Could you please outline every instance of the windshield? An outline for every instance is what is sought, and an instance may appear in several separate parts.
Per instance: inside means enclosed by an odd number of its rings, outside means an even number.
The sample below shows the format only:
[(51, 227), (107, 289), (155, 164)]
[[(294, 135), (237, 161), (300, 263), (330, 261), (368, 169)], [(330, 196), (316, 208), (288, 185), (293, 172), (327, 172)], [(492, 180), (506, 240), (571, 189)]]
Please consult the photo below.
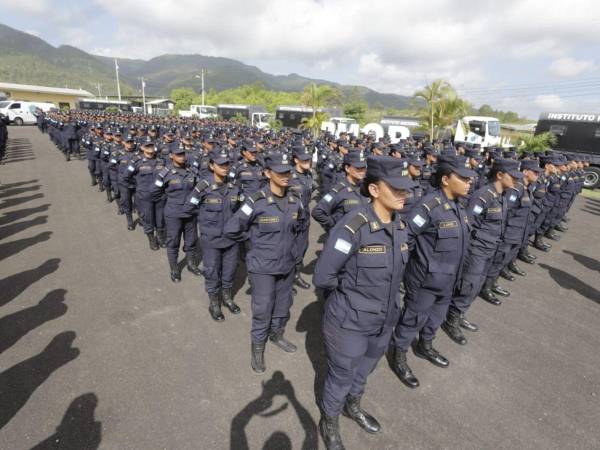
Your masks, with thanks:
[(500, 135), (500, 126), (499, 121), (489, 121), (488, 124), (488, 134), (495, 137)]
[(469, 131), (478, 135), (482, 137), (485, 135), (485, 123), (480, 121), (472, 120), (473, 121), (469, 121), (468, 126), (469, 124)]

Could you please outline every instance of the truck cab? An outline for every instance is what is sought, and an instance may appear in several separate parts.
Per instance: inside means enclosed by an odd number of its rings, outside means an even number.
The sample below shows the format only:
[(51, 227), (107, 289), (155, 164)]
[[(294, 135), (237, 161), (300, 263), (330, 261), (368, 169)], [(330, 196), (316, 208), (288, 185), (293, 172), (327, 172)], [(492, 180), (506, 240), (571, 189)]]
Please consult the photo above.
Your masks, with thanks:
[(456, 133), (454, 139), (454, 143), (464, 143), (479, 144), (483, 147), (488, 147), (501, 145), (500, 124), (499, 119), (493, 117), (481, 116), (466, 116), (457, 122)]

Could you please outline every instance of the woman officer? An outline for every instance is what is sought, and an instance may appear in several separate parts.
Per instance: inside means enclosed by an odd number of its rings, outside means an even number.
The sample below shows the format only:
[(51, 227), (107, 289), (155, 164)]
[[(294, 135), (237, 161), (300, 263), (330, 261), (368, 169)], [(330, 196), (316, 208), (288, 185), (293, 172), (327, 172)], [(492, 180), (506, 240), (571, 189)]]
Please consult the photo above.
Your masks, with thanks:
[(414, 186), (404, 169), (403, 161), (392, 157), (374, 156), (368, 158), (366, 176), (361, 189), (361, 194), (371, 199), (371, 203), (359, 207), (351, 211), (332, 229), (316, 266), (312, 283), (325, 291), (327, 300), (323, 320), (323, 335), (328, 356), (328, 367), (321, 403), (323, 414), (319, 427), (328, 449), (343, 449), (338, 426), (338, 416), (343, 410), (367, 432), (376, 433), (381, 429), (377, 420), (360, 408), (360, 400), (365, 388), (367, 376), (371, 373), (389, 345), (393, 329), (400, 315), (399, 289), (408, 255), (407, 231), (397, 212), (403, 208), (407, 191)]
[(402, 382), (412, 388), (418, 387), (419, 383), (407, 363), (406, 354), (416, 336), (420, 334), (415, 354), (440, 367), (448, 366), (448, 360), (437, 352), (432, 346), (432, 342), (438, 329), (444, 320), (456, 285), (459, 280), (469, 241), (469, 226), (467, 213), (459, 200), (468, 194), (470, 185), (474, 172), (467, 166), (467, 158), (460, 156), (439, 155), (437, 172), (432, 176), (432, 190), (413, 209), (407, 217), (407, 225), (411, 234), (414, 238), (414, 249), (411, 241), (412, 256), (405, 273), (405, 282), (406, 292), (404, 310), (394, 334), (394, 344), (395, 350), (393, 370)]

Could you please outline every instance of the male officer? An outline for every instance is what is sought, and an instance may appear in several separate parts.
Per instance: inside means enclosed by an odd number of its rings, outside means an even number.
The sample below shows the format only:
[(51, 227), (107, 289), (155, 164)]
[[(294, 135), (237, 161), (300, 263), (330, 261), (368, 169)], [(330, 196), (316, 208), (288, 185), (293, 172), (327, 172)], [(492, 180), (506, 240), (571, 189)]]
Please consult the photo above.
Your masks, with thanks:
[(127, 223), (127, 228), (130, 232), (135, 228), (132, 214), (133, 214), (134, 205), (133, 203), (135, 195), (135, 178), (131, 177), (131, 174), (135, 173), (135, 167), (134, 158), (136, 155), (134, 151), (135, 142), (133, 136), (129, 135), (125, 140), (123, 150), (116, 157), (117, 177), (117, 181), (120, 197), (119, 205), (121, 210), (125, 214)]
[(256, 373), (263, 373), (266, 369), (264, 359), (264, 352), (267, 338), (284, 351), (289, 353), (296, 352), (296, 346), (284, 338), (285, 327), (290, 317), (290, 310), (293, 300), (292, 291), (297, 259), (297, 237), (303, 228), (307, 218), (300, 199), (288, 190), (292, 169), (288, 155), (284, 153), (271, 153), (266, 161), (267, 169), (265, 174), (269, 180), (269, 185), (251, 195), (225, 226), (224, 235), (228, 238), (241, 241), (249, 238), (250, 248), (245, 258), (252, 290), (251, 366)]

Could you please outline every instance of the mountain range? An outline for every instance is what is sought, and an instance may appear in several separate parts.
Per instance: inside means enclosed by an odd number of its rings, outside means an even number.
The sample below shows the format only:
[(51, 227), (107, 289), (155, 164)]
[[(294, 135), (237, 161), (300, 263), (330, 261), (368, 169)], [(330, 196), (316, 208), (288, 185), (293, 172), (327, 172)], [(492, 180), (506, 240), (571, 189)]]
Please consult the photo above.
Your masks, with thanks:
[[(275, 75), (264, 72), (258, 68), (230, 58), (213, 57), (196, 54), (181, 55), (165, 54), (148, 60), (134, 59), (118, 59), (122, 95), (140, 95), (141, 76), (146, 80), (146, 96), (167, 97), (173, 88), (188, 87), (200, 93), (202, 80), (198, 77), (201, 70), (205, 69), (205, 86), (218, 91), (259, 82), (268, 89), (282, 91), (301, 91), (308, 83), (327, 84), (338, 87), (346, 99), (356, 96), (363, 99), (372, 107), (403, 109), (409, 105), (410, 97), (393, 94), (380, 93), (366, 87), (343, 85), (330, 81), (308, 78), (297, 74)], [(94, 94), (115, 95), (116, 91), (114, 58), (94, 55), (69, 45), (55, 47), (38, 37), (0, 24), (0, 81), (6, 82), (86, 89)]]

